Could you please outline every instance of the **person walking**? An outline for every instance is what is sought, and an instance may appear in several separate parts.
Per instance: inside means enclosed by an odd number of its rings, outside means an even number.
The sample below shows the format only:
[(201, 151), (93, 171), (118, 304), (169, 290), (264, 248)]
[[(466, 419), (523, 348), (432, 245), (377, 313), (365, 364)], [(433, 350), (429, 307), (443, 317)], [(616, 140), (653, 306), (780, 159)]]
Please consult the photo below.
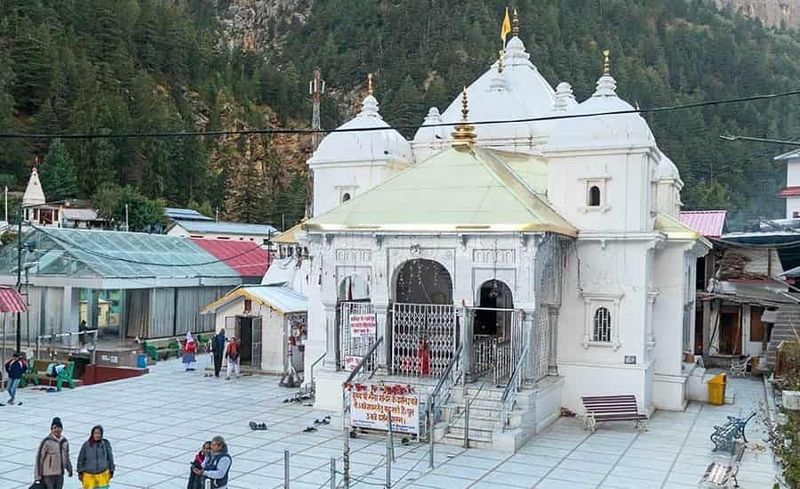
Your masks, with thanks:
[(195, 371), (196, 357), (197, 345), (191, 333), (192, 332), (187, 332), (186, 337), (185, 344), (183, 348), (184, 352), (183, 353), (182, 361), (185, 369), (185, 371)]
[(92, 429), (88, 440), (84, 442), (80, 450), (77, 461), (77, 467), (78, 477), (82, 485), (82, 489), (108, 489), (115, 470), (113, 454), (110, 442), (104, 438), (104, 431), (102, 425), (96, 425)]
[(231, 339), (226, 350), (227, 363), (226, 376), (226, 380), (230, 380), (232, 372), (237, 378), (240, 374), (240, 354), (241, 350), (240, 345), (240, 340), (237, 338), (231, 338)]
[[(8, 402), (9, 406), (15, 404), (15, 398), (18, 387), (25, 372), (28, 368), (28, 366), (23, 355), (18, 352), (14, 352), (10, 360), (5, 363), (4, 367), (9, 379), (7, 390), (10, 397)], [(22, 404), (21, 402), (17, 404)]]
[(54, 417), (51, 423), (50, 433), (40, 444), (37, 451), (34, 469), (34, 480), (43, 483), (46, 489), (63, 489), (64, 479), (64, 472), (66, 471), (69, 477), (74, 476), (69, 454), (69, 444), (67, 440), (63, 435), (63, 425), (60, 417)]
[(210, 480), (212, 489), (227, 489), (227, 485), (230, 471), (232, 464), (232, 459), (228, 452), (227, 444), (222, 436), (214, 436), (211, 441), (211, 451), (210, 456), (206, 457), (202, 469), (192, 468), (192, 472), (196, 475), (204, 477)]
[(225, 350), (225, 331), (223, 327), (212, 339), (212, 349), (214, 364), (214, 376), (218, 377), (222, 366), (222, 362)]
[(194, 473), (194, 469), (198, 469), (202, 470), (205, 460), (211, 456), (211, 441), (206, 441), (200, 451), (195, 456), (191, 466), (190, 474), (187, 489), (203, 489), (203, 477)]

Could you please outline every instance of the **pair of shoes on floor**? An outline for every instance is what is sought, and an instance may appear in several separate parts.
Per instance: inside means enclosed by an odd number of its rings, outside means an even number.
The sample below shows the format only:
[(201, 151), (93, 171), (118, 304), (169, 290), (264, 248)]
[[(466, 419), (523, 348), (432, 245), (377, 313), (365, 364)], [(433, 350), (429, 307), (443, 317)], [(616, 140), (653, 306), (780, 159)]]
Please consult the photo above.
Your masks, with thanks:
[(225, 379), (226, 381), (230, 381), (232, 379), (230, 377), (226, 377)]
[(254, 431), (261, 430), (267, 430), (267, 426), (266, 423), (256, 423), (252, 420), (249, 424), (250, 428)]
[(322, 420), (316, 419), (314, 422), (315, 425), (326, 425), (330, 424), (330, 416), (325, 416)]
[(304, 429), (303, 432), (313, 432), (317, 431), (317, 428), (313, 426), (309, 426)]

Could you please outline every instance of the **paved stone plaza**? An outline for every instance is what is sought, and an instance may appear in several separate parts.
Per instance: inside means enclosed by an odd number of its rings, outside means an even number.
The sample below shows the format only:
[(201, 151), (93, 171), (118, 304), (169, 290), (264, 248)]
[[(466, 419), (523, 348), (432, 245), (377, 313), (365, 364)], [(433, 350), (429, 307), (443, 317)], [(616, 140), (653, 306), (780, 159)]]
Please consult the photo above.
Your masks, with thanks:
[[(202, 377), (201, 372), (185, 373), (175, 360), (158, 364), (144, 377), (53, 393), (23, 389), (17, 396), (25, 405), (0, 407), (0, 489), (26, 489), (31, 482), (34, 454), (40, 440), (47, 434), (52, 416), (61, 416), (70, 443), (73, 462), (92, 425), (102, 424), (114, 449), (117, 466), (114, 489), (185, 489), (191, 460), (204, 441), (219, 433), (227, 439), (234, 459), (230, 489), (269, 489), (283, 486), (283, 451), (291, 452), (291, 489), (328, 489), (330, 457), (338, 457), (337, 469), (341, 470), (342, 433), (329, 425), (309, 434), (301, 431), (326, 414), (309, 407), (282, 403), (295, 390), (279, 388), (275, 377), (248, 377), (230, 381)], [(615, 488), (694, 488), (712, 458), (709, 436), (712, 426), (724, 422), (726, 414), (742, 415), (759, 408), (763, 400), (763, 386), (760, 379), (733, 380), (737, 404), (723, 407), (691, 404), (685, 412), (656, 412), (644, 433), (634, 430), (631, 422), (601, 425), (593, 436), (583, 430), (579, 419), (563, 418), (514, 455), (489, 451), (436, 445), (436, 469), (427, 473), (427, 445), (397, 446), (393, 474), (396, 487), (501, 489), (522, 488), (552, 489)], [(377, 439), (355, 439), (352, 444), (352, 476), (363, 482), (352, 485), (361, 488), (375, 487), (386, 479), (384, 469), (385, 442)], [(743, 489), (770, 489), (775, 475), (770, 452), (747, 451), (738, 477)], [(763, 444), (760, 426), (752, 421), (747, 430), (749, 441)], [(268, 431), (251, 431), (247, 425), (250, 420), (268, 423)], [(68, 489), (80, 487), (75, 477), (64, 485)]]

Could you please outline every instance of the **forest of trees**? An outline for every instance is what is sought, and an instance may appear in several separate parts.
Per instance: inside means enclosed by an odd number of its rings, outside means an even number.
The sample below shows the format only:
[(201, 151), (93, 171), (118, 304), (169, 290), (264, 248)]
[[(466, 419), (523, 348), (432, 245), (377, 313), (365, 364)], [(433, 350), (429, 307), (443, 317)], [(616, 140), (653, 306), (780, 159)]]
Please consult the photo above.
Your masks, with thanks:
[[(306, 126), (310, 111), (305, 89), (315, 66), (320, 66), (332, 95), (323, 106), (323, 127), (334, 127), (356, 110), (344, 101), (363, 85), (367, 72), (375, 73), (382, 116), (392, 125), (419, 125), (429, 106), (444, 107), (493, 60), (500, 45), (498, 30), (506, 0), (317, 0), (290, 25), (289, 33), (254, 52), (231, 48), (217, 17), (232, 0), (4, 0), (0, 5), (0, 122), (1, 132), (58, 134), (81, 133), (105, 134)], [(759, 22), (718, 10), (710, 0), (515, 0), (521, 19), (521, 35), (535, 64), (553, 86), (563, 80), (571, 82), (580, 101), (591, 94), (600, 71), (602, 49), (610, 48), (620, 96), (643, 107), (665, 106), (797, 89), (800, 85), (800, 34), (763, 27)], [(114, 212), (124, 195), (146, 206), (169, 205), (216, 209), (226, 218), (290, 225), (302, 217), (305, 188), (303, 141), (282, 141), (266, 136), (212, 138), (4, 139), (0, 145), (0, 184), (21, 191), (37, 156), (42, 163), (42, 181), (48, 196), (93, 198)], [(780, 217), (782, 202), (774, 194), (783, 184), (785, 168), (771, 158), (786, 148), (720, 140), (722, 134), (794, 139), (800, 126), (797, 97), (647, 115), (660, 147), (678, 164), (685, 184), (683, 198), (686, 208), (729, 208), (734, 228), (758, 217)]]

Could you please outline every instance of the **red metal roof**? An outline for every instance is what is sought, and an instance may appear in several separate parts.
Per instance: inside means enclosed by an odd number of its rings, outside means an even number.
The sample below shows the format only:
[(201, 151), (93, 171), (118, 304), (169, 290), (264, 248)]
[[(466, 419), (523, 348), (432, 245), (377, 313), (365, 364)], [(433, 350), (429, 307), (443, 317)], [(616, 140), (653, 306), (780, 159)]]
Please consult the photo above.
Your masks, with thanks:
[(203, 249), (217, 258), (236, 271), (240, 276), (247, 277), (263, 277), (269, 265), (269, 255), (267, 251), (254, 242), (244, 241), (209, 239), (194, 239), (193, 237), (192, 241)]
[(783, 189), (779, 192), (778, 192), (777, 196), (781, 197), (785, 197), (800, 196), (800, 186), (790, 186)]
[(17, 312), (23, 312), (27, 310), (26, 302), (23, 296), (15, 289), (8, 287), (0, 287), (0, 313)]
[(705, 210), (701, 211), (680, 211), (680, 221), (685, 225), (700, 233), (705, 237), (716, 238), (720, 237), (723, 233), (727, 210)]

